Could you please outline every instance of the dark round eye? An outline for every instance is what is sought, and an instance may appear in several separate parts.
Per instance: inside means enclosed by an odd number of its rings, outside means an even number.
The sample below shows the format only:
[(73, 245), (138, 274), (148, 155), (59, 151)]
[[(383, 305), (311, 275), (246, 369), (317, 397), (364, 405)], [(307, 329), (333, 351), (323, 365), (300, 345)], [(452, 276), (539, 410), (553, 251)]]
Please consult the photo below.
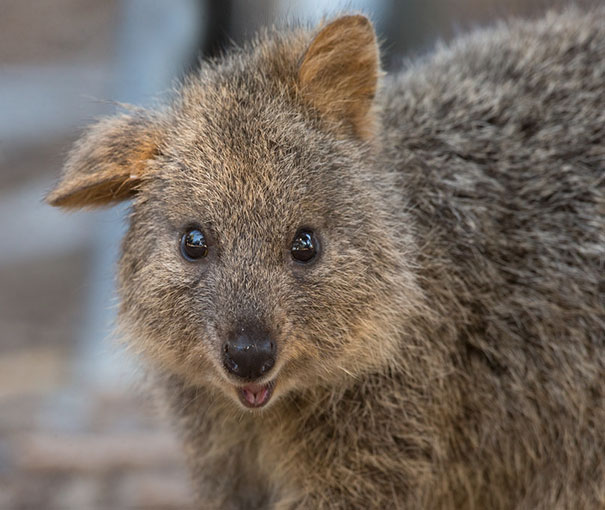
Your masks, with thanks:
[(198, 228), (194, 228), (187, 231), (181, 238), (181, 252), (184, 258), (189, 261), (194, 261), (206, 257), (208, 253), (208, 246), (204, 234)]
[(309, 262), (317, 256), (319, 246), (314, 234), (311, 230), (302, 229), (298, 231), (293, 240), (291, 248), (291, 255), (296, 261), (305, 263)]

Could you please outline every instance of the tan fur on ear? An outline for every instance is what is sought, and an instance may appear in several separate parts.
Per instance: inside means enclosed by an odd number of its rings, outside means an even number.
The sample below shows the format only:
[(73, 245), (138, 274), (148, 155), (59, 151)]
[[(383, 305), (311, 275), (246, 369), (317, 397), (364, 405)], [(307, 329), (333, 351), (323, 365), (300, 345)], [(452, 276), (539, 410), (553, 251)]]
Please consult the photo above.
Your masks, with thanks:
[(374, 131), (374, 121), (371, 109), (377, 86), (380, 69), (378, 45), (372, 25), (366, 17), (359, 15), (352, 15), (339, 18), (325, 26), (314, 39), (304, 55), (299, 71), (299, 82), (303, 96), (323, 115), (337, 124), (348, 124), (356, 136), (366, 139), (371, 138)]
[(95, 207), (111, 204), (131, 197), (147, 172), (147, 163), (157, 150), (157, 129), (150, 118), (137, 111), (133, 114), (125, 114), (102, 120), (92, 127), (76, 144), (70, 154), (64, 167), (63, 174), (57, 187), (45, 198), (50, 205), (68, 208)]

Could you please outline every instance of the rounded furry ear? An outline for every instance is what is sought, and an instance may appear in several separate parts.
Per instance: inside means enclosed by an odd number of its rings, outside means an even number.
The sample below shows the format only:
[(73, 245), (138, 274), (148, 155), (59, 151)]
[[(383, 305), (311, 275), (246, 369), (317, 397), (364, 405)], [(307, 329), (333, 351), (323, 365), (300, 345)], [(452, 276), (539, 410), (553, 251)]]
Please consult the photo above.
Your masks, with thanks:
[(303, 96), (325, 117), (341, 126), (344, 124), (353, 130), (354, 135), (364, 139), (371, 138), (374, 132), (374, 119), (371, 111), (380, 72), (379, 48), (371, 22), (363, 15), (350, 15), (339, 18), (322, 28), (312, 41), (303, 57), (298, 74), (299, 83)]
[(137, 186), (148, 172), (147, 163), (156, 153), (159, 141), (157, 123), (148, 115), (141, 111), (137, 111), (101, 120), (90, 128), (87, 132), (75, 145), (69, 155), (63, 170), (63, 174), (56, 187), (47, 195), (46, 200), (50, 205), (68, 208), (95, 207), (107, 205), (127, 199), (135, 193)]

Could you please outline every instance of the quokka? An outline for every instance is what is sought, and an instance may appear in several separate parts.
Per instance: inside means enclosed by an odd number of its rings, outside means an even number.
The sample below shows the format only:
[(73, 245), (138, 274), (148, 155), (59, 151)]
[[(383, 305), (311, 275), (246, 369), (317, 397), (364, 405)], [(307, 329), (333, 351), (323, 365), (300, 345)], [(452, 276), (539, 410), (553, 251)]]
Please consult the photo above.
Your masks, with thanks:
[(269, 30), (247, 46), (234, 49), (188, 78), (164, 110), (152, 112), (134, 108), (93, 125), (71, 151), (61, 180), (48, 197), (49, 204), (66, 208), (93, 207), (133, 199), (119, 266), (120, 320), (128, 341), (143, 355), (183, 443), (201, 509), (396, 509), (506, 509), (605, 508), (605, 326), (603, 269), (605, 246), (605, 8), (583, 11), (573, 7), (532, 22), (515, 21), (468, 35), (389, 77), (381, 73), (377, 41), (371, 23), (362, 14), (340, 17), (315, 29)]

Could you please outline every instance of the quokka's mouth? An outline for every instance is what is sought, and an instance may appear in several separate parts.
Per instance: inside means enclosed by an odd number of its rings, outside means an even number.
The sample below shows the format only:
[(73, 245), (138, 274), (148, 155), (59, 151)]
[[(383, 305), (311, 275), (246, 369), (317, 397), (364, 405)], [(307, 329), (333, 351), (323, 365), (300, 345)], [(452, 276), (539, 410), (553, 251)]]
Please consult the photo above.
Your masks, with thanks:
[(251, 383), (241, 387), (236, 388), (237, 393), (240, 401), (245, 407), (252, 408), (260, 408), (266, 405), (272, 397), (275, 381), (262, 385)]

